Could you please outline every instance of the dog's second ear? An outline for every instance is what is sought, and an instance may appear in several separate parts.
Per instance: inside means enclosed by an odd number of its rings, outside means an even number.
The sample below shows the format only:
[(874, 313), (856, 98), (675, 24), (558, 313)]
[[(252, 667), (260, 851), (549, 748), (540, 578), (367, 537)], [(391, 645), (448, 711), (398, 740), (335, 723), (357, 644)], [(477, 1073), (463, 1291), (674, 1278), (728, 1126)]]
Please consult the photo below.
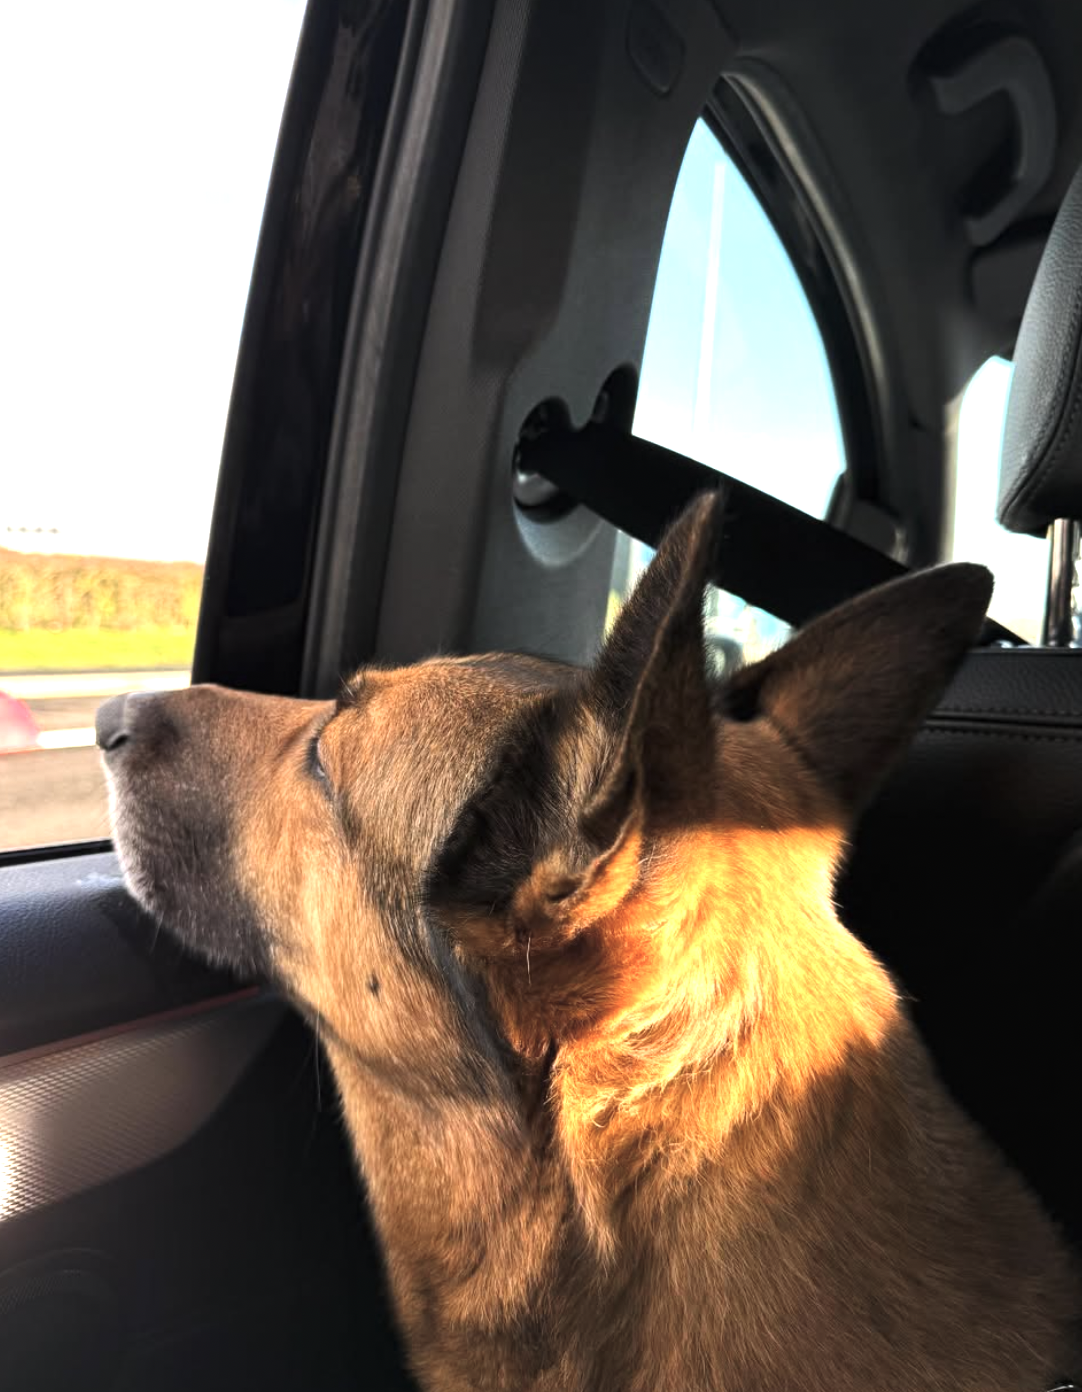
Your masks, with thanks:
[(992, 593), (992, 577), (985, 567), (953, 563), (910, 575), (872, 590), (814, 621), (782, 649), (736, 674), (723, 691), (722, 713), (741, 721), (768, 718), (805, 758), (846, 814), (856, 811), (866, 802), (936, 704), (978, 633)]

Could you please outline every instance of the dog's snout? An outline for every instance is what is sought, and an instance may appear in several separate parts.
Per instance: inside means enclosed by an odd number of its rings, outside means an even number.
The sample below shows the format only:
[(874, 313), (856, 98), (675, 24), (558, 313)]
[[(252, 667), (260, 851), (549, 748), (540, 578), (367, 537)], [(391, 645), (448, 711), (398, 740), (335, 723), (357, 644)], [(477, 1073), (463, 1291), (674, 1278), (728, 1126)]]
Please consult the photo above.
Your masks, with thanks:
[[(147, 709), (151, 705), (155, 692), (134, 692), (120, 695), (109, 699), (100, 706), (97, 712), (95, 724), (96, 742), (104, 753), (109, 754), (118, 750), (131, 741), (135, 727), (136, 707)], [(140, 722), (145, 730), (146, 725), (145, 714)]]
[(98, 709), (95, 722), (96, 742), (103, 752), (110, 753), (122, 746), (130, 738), (126, 722), (127, 694), (121, 694), (106, 701)]

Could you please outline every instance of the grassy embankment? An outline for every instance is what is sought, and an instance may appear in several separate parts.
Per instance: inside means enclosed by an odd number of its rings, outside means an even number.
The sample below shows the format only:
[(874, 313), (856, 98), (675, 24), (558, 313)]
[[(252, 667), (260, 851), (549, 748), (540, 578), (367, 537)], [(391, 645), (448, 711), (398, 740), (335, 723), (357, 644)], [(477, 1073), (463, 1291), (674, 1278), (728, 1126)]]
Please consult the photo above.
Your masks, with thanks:
[(105, 558), (53, 555), (28, 555), (0, 548), (0, 671), (187, 668), (191, 661), (202, 580), (202, 566), (193, 563), (134, 561)]

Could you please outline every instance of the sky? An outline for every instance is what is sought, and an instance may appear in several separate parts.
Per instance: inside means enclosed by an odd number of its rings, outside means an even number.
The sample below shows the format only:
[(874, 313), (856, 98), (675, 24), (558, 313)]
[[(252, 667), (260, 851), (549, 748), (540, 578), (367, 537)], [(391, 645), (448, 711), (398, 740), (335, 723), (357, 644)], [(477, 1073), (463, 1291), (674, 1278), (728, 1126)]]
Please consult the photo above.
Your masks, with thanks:
[(0, 242), (0, 546), (170, 559), (203, 559), (235, 359), (265, 193), (303, 11), (302, 0), (192, 0), (166, 5), (140, 0), (53, 0), (0, 5), (0, 167), (5, 182)]
[(705, 124), (698, 123), (686, 153), (668, 223), (644, 355), (635, 423), (636, 433), (689, 454), (813, 514), (822, 515), (844, 461), (839, 425), (822, 341), (789, 258), (754, 197)]
[[(135, 0), (0, 5), (0, 165), (5, 175), (5, 216), (0, 237), (0, 547), (199, 561), (204, 556), (232, 375), (269, 172), (302, 15), (302, 0), (192, 0), (170, 7)], [(756, 199), (702, 122), (689, 145), (671, 211), (643, 363), (635, 429), (821, 516), (843, 461), (840, 433), (823, 346), (794, 270)], [(994, 522), (995, 479), (1009, 367), (993, 363), (973, 384), (962, 411), (957, 554), (996, 562), (998, 617), (1040, 612), (1045, 547), (1000, 532)]]

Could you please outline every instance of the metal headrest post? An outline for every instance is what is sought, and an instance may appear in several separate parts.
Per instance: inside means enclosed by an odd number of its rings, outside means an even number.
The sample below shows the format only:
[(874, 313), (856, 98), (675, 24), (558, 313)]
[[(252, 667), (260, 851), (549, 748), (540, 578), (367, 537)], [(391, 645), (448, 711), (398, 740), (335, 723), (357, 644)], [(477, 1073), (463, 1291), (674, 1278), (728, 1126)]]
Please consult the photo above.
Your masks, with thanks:
[(1068, 519), (1056, 519), (1049, 529), (1049, 568), (1045, 619), (1042, 641), (1045, 646), (1058, 647), (1076, 646), (1075, 632), (1076, 594), (1078, 583), (1077, 570), (1082, 527), (1078, 522)]

